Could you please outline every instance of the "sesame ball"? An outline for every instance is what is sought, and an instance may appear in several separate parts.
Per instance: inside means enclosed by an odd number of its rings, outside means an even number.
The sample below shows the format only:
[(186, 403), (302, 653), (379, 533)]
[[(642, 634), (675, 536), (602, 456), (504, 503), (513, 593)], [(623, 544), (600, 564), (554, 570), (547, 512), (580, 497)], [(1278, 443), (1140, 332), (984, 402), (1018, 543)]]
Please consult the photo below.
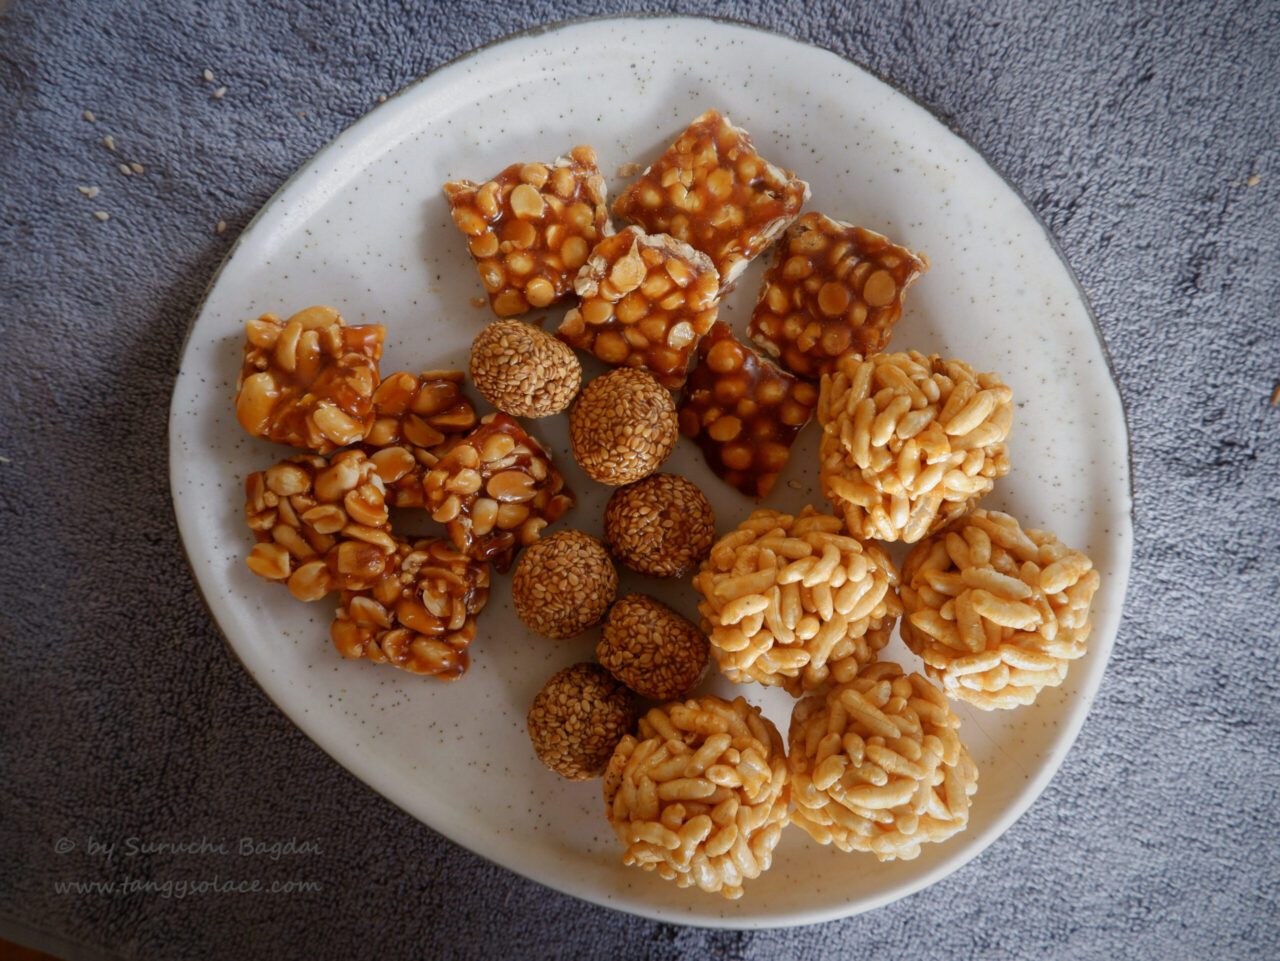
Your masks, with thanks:
[(598, 664), (579, 663), (558, 672), (549, 679), (533, 700), (525, 723), (537, 757), (547, 768), (570, 780), (583, 781), (601, 776), (617, 745), (633, 728), (637, 717), (633, 695)]
[(614, 604), (603, 626), (602, 638), (596, 647), (596, 655), (601, 664), (617, 679), (641, 696), (656, 700), (668, 700), (682, 697), (698, 683), (709, 660), (708, 640), (695, 625), (653, 598), (639, 594), (631, 594), (620, 599)]
[(599, 482), (616, 486), (632, 483), (656, 471), (673, 450), (679, 433), (677, 412), (669, 392), (647, 371), (636, 368), (618, 368), (592, 380), (583, 390), (570, 412), (570, 440), (575, 458), (587, 474)]
[(497, 409), (514, 416), (535, 418), (553, 415), (566, 409), (577, 393), (581, 382), (581, 365), (573, 350), (540, 329), (517, 319), (503, 319), (487, 325), (473, 341), (470, 356), (469, 373), (478, 391)]
[(617, 572), (602, 542), (582, 531), (566, 530), (541, 539), (525, 550), (517, 564), (512, 582), (512, 597), (516, 613), (526, 625), (544, 636), (555, 639), (564, 639), (576, 636), (599, 622), (616, 597), (618, 581)]
[(701, 490), (686, 478), (671, 473), (657, 473), (617, 490), (610, 498), (604, 516), (604, 540), (611, 553), (628, 568), (645, 575), (666, 578), (682, 577), (691, 572), (708, 554), (716, 536), (714, 511)]

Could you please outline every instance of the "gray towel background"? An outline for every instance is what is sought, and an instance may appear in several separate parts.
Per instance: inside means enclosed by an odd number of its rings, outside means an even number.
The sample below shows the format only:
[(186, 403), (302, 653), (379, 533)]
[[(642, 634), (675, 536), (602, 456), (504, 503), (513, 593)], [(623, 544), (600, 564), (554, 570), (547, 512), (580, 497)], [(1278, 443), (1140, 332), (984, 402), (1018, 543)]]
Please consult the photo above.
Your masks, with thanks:
[[(276, 3), (0, 0), (0, 876), (0, 935), (74, 958), (1082, 958), (1243, 959), (1280, 957), (1280, 663), (1280, 409), (1269, 401), (1280, 374), (1280, 162), (1280, 7), (1274, 2), (1207, 3), (935, 2), (614, 3), (598, 2), (419, 3), (408, 0), (280, 0)], [(1102, 688), (1076, 745), (1040, 800), (986, 853), (937, 885), (875, 912), (822, 926), (759, 932), (710, 931), (657, 924), (571, 900), (481, 860), (403, 814), (332, 762), (268, 702), (224, 647), (186, 570), (167, 491), (167, 405), (184, 333), (205, 286), (239, 231), (296, 167), (385, 95), (480, 43), (564, 18), (640, 9), (742, 18), (855, 58), (919, 99), (984, 152), (1044, 218), (1091, 299), (1115, 367), (1132, 434), (1137, 543), (1124, 620)], [(257, 877), (322, 881), (318, 893), (174, 897), (59, 895), (54, 882), (114, 877), (90, 842), (199, 837), (310, 841), (320, 852), (252, 858)], [(157, 851), (114, 862), (139, 879), (203, 876), (207, 857)], [(119, 162), (139, 161), (146, 172), (125, 178)]]

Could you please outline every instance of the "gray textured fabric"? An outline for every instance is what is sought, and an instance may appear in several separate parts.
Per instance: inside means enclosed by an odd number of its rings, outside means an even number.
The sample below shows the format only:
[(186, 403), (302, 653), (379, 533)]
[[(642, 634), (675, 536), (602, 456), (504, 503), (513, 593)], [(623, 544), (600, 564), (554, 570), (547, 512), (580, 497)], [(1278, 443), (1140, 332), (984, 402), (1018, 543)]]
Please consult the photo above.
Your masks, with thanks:
[[(1041, 799), (986, 854), (930, 889), (864, 916), (806, 929), (737, 933), (663, 926), (576, 902), (484, 862), (406, 816), (338, 767), (277, 712), (223, 647), (185, 568), (166, 489), (166, 404), (185, 330), (205, 285), (240, 229), (295, 168), (384, 94), (477, 45), (533, 25), (633, 6), (600, 2), (421, 3), (377, 0), (182, 3), (0, 0), (0, 539), (0, 933), (77, 957), (170, 958), (522, 957), (735, 958), (1276, 958), (1280, 883), (1277, 643), (1280, 638), (1280, 409), (1269, 402), (1280, 373), (1277, 227), (1280, 13), (1274, 3), (768, 3), (661, 3), (651, 8), (740, 17), (851, 56), (915, 95), (981, 149), (1045, 218), (1090, 296), (1113, 359), (1132, 431), (1137, 543), (1126, 614), (1111, 665), (1077, 744)], [(324, 890), (286, 896), (60, 896), (55, 880), (107, 877), (84, 847), (88, 838), (201, 836), (316, 839), (304, 869)], [(128, 865), (137, 877), (179, 877), (200, 867), (191, 854), (140, 854)], [(266, 879), (296, 877), (301, 859), (267, 860)], [(125, 179), (114, 163), (141, 161), (146, 173)], [(75, 191), (78, 183), (102, 186), (92, 202)], [(63, 836), (80, 844), (66, 856), (54, 849)]]

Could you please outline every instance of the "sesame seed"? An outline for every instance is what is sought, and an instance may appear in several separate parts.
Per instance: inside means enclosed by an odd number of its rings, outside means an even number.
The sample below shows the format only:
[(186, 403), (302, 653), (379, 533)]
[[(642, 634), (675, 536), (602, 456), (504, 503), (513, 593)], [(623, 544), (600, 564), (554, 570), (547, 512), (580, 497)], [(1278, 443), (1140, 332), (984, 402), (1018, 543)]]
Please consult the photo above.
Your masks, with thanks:
[(384, 94), (380, 94), (378, 98), (378, 103), (385, 103), (387, 100), (387, 96)]
[(118, 165), (118, 169), (120, 173), (126, 176), (131, 176), (133, 172), (130, 166), (126, 163), (122, 163)]
[(103, 145), (109, 150), (114, 152), (116, 148), (114, 140), (111, 135), (106, 135), (102, 141)]
[(108, 212), (101, 210), (96, 210), (93, 215), (98, 220), (104, 222), (110, 219), (110, 215)]
[(223, 233), (226, 229), (227, 225), (224, 220), (219, 220), (215, 227), (215, 232), (219, 234)]
[(95, 186), (86, 186), (82, 185), (77, 188), (82, 194), (91, 199), (97, 197), (100, 191), (99, 187)]
[(144, 173), (144, 169), (143, 165), (137, 162), (130, 162), (129, 166), (132, 172), (138, 174)]
[(207, 68), (203, 70), (202, 76), (205, 82), (212, 82), (214, 79), (214, 75), (211, 70)]
[(1254, 172), (1246, 181), (1246, 185), (1251, 186), (1255, 186), (1260, 182), (1261, 178), (1260, 174)]
[(227, 90), (227, 86), (220, 86), (214, 91), (212, 95), (214, 99), (222, 99), (225, 94), (226, 94)]
[(83, 113), (83, 119), (91, 123), (96, 121), (96, 118), (92, 111), (86, 109)]

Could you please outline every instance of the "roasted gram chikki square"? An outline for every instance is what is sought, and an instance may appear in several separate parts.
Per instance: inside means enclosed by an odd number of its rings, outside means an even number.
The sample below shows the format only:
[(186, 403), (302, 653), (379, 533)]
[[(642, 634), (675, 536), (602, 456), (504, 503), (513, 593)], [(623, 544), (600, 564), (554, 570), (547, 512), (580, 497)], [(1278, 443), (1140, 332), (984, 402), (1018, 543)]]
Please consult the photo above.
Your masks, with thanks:
[(732, 287), (748, 263), (765, 249), (793, 221), (809, 197), (809, 186), (795, 175), (768, 162), (757, 153), (749, 135), (713, 109), (699, 116), (663, 155), (614, 203), (614, 214), (653, 233), (667, 233), (708, 254), (719, 273), (722, 292)]
[(315, 305), (284, 319), (270, 312), (246, 323), (242, 365), (235, 402), (237, 418), (244, 429), (256, 437), (324, 454), (360, 441), (371, 423), (373, 394), (379, 383), (379, 365), (386, 329), (379, 325), (348, 326), (335, 308)]
[(884, 349), (903, 310), (905, 291), (929, 265), (926, 257), (889, 241), (879, 233), (810, 211), (787, 229), (764, 280), (748, 329), (751, 338), (792, 372), (813, 380), (833, 370), (835, 359), (848, 350), (864, 356)]
[(727, 324), (716, 323), (699, 344), (697, 362), (684, 389), (678, 408), (681, 433), (697, 442), (714, 474), (751, 498), (766, 497), (787, 461), (796, 436), (810, 418), (819, 398), (816, 387), (785, 372), (736, 339)]
[(605, 183), (597, 168), (596, 153), (590, 146), (579, 146), (552, 163), (513, 164), (483, 185), (462, 179), (443, 186), (455, 224), (468, 238), (468, 245), (495, 313), (502, 318), (561, 302), (572, 294), (572, 281), (593, 246), (610, 231)]
[(689, 357), (699, 339), (715, 321), (718, 312), (719, 276), (707, 255), (668, 235), (650, 236), (633, 226), (603, 240), (594, 249), (574, 282), (581, 304), (569, 311), (557, 332), (557, 338), (614, 366), (646, 367), (668, 389), (678, 389), (685, 381)]

